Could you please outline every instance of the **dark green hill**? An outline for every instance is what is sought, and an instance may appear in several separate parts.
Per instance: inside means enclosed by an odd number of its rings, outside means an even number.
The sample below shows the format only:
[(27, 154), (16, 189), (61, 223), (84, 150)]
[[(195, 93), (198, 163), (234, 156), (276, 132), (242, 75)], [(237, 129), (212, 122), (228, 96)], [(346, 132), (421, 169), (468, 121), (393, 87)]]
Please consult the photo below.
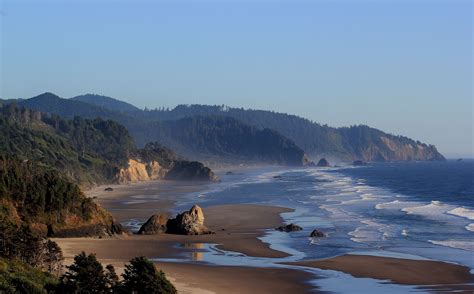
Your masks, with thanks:
[(443, 160), (443, 156), (438, 152), (435, 146), (422, 143), (403, 136), (395, 136), (364, 125), (339, 128), (335, 128), (319, 124), (297, 116), (269, 111), (255, 110), (239, 108), (231, 108), (223, 106), (189, 105), (181, 105), (171, 110), (158, 110), (144, 111), (144, 117), (148, 120), (156, 119), (161, 120), (177, 120), (187, 117), (198, 115), (204, 116), (209, 115), (215, 115), (231, 117), (261, 129), (267, 128), (275, 130), (292, 141), (314, 159), (326, 156), (347, 160), (361, 159), (365, 161)]
[[(170, 133), (160, 133), (153, 129), (158, 126), (160, 121), (175, 121), (196, 116), (219, 116), (230, 117), (260, 130), (267, 129), (273, 130), (292, 141), (313, 159), (318, 159), (322, 157), (335, 158), (348, 161), (358, 160), (369, 161), (441, 160), (445, 159), (437, 150), (435, 146), (426, 144), (403, 136), (392, 135), (370, 127), (362, 125), (340, 128), (335, 128), (324, 125), (293, 115), (277, 112), (218, 106), (194, 105), (181, 105), (171, 110), (167, 109), (143, 110), (134, 112), (133, 116), (126, 113), (101, 108), (94, 104), (83, 103), (78, 109), (71, 104), (61, 108), (57, 106), (58, 96), (53, 103), (37, 97), (20, 101), (20, 104), (70, 117), (76, 115), (91, 118), (100, 117), (115, 120), (125, 125), (135, 139), (142, 145), (148, 141), (157, 141), (191, 155), (195, 158), (203, 159), (213, 152), (220, 156), (226, 152), (221, 147), (229, 148), (228, 141), (215, 141), (223, 137), (219, 136), (205, 142), (206, 146), (194, 147), (191, 140), (183, 139), (176, 140)], [(235, 160), (249, 159), (258, 160), (257, 154), (253, 154), (234, 152), (228, 152), (227, 156), (234, 156)], [(180, 130), (176, 133), (188, 134), (190, 139), (196, 137), (187, 130)], [(74, 100), (62, 99), (59, 104), (64, 105)], [(43, 104), (33, 103), (29, 100), (43, 100)], [(171, 122), (165, 122), (166, 129), (171, 128)], [(182, 123), (176, 122), (175, 131)], [(248, 146), (247, 150), (252, 150), (252, 146)], [(270, 145), (262, 148), (271, 149)], [(226, 131), (232, 132), (228, 127)], [(148, 134), (147, 138), (142, 134)]]
[(0, 154), (14, 156), (20, 159), (37, 161), (57, 169), (74, 181), (86, 185), (102, 183), (112, 181), (118, 170), (126, 164), (128, 157), (134, 150), (134, 142), (124, 127), (112, 121), (105, 121), (101, 119), (88, 120), (77, 117), (72, 120), (63, 119), (56, 115), (49, 115), (19, 107), (11, 104), (0, 109), (0, 134), (2, 138), (0, 142)]
[(118, 114), (111, 110), (77, 100), (63, 99), (52, 93), (47, 92), (31, 98), (18, 101), (17, 104), (28, 108), (46, 113), (54, 113), (66, 118), (72, 118), (76, 116), (79, 116), (83, 118), (95, 118), (99, 117), (105, 119), (115, 119)]
[(77, 97), (70, 98), (70, 100), (79, 101), (98, 106), (109, 110), (126, 113), (127, 112), (133, 112), (140, 111), (140, 109), (130, 104), (110, 97), (93, 94), (84, 94), (86, 95), (75, 96)]
[(196, 157), (211, 160), (216, 157), (228, 162), (235, 161), (245, 161), (262, 162), (275, 164), (300, 166), (307, 163), (304, 152), (290, 140), (282, 136), (278, 132), (268, 129), (260, 129), (250, 126), (230, 117), (214, 116), (194, 116), (172, 121), (160, 121), (150, 123), (130, 129), (138, 143), (143, 145), (150, 137), (189, 157)]
[(13, 157), (1, 155), (0, 160), (0, 217), (2, 225), (1, 231), (3, 235), (11, 229), (15, 231), (23, 225), (27, 225), (41, 236), (78, 236), (89, 235), (93, 236), (110, 234), (120, 231), (114, 224), (112, 216), (93, 202), (91, 198), (85, 197), (77, 185), (71, 182), (56, 170), (30, 160), (20, 160)]
[[(128, 131), (125, 127), (113, 121), (99, 118), (89, 119), (78, 117), (71, 119), (64, 119), (55, 114), (49, 114), (18, 107), (13, 103), (0, 108), (0, 155), (14, 156), (23, 160), (33, 160), (39, 162), (46, 166), (55, 168), (74, 182), (87, 186), (103, 183), (137, 181), (161, 178), (178, 162), (182, 165), (192, 164), (179, 157), (172, 151), (156, 143), (147, 144), (144, 149), (138, 149)], [(134, 169), (128, 169), (130, 161), (141, 165), (149, 171), (149, 177), (141, 177), (137, 178)], [(213, 173), (209, 171), (207, 180), (214, 179)], [(195, 173), (201, 173), (203, 167), (194, 169)]]

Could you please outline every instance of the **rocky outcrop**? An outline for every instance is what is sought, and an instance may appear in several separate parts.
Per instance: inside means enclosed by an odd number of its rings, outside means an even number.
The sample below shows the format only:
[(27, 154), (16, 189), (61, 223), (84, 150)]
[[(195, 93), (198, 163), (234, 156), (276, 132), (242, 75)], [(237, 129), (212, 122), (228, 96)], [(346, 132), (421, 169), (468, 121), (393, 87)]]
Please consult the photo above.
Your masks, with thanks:
[(162, 214), (158, 214), (151, 216), (140, 228), (137, 234), (152, 235), (161, 233), (165, 233), (167, 231), (167, 227), (168, 217)]
[(161, 167), (157, 161), (152, 161), (145, 163), (139, 161), (134, 159), (129, 159), (128, 163), (126, 168), (120, 169), (117, 178), (117, 182), (121, 184), (128, 183), (133, 183), (152, 180), (160, 179), (164, 177), (167, 171), (167, 170)]
[(325, 234), (321, 231), (317, 229), (315, 229), (311, 232), (310, 237), (314, 238), (318, 238), (325, 237)]
[(70, 237), (110, 237), (114, 235), (118, 235), (126, 233), (125, 231), (119, 223), (113, 222), (109, 224), (103, 223), (90, 224), (86, 224), (75, 226), (59, 226), (47, 225), (47, 232), (46, 236), (49, 237), (67, 238)]
[(283, 225), (276, 228), (276, 230), (283, 232), (287, 232), (298, 231), (302, 230), (302, 227), (299, 226), (295, 224), (291, 223), (287, 225)]
[(176, 180), (203, 181), (214, 181), (218, 179), (211, 169), (199, 162), (182, 160), (176, 161), (170, 164), (170, 168), (164, 168), (156, 161), (143, 162), (138, 159), (129, 159), (127, 167), (120, 169), (117, 175), (117, 182), (120, 184), (133, 183), (159, 179)]
[(321, 158), (317, 164), (317, 167), (330, 167), (330, 165), (328, 161), (324, 158)]
[(179, 214), (173, 219), (169, 219), (167, 222), (167, 233), (189, 235), (194, 235), (213, 234), (213, 232), (207, 228), (204, 224), (204, 214), (202, 210), (198, 205), (194, 205), (189, 211)]
[(199, 181), (213, 181), (217, 180), (217, 176), (213, 173), (211, 169), (203, 165), (202, 163), (194, 161), (176, 161), (172, 166), (170, 170), (165, 174), (165, 179), (170, 180), (187, 180), (194, 181), (192, 180)]
[(361, 160), (355, 160), (352, 165), (355, 166), (363, 166), (367, 165), (367, 163)]

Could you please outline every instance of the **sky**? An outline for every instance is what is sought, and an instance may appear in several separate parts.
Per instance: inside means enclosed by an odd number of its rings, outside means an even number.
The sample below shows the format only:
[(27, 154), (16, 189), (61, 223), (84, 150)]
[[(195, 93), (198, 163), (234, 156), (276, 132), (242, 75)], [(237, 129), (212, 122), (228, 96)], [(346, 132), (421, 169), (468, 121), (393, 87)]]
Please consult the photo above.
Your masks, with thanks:
[(394, 134), (405, 135), (436, 146), (447, 157), (473, 157), (473, 79), (473, 1), (383, 0), (261, 1), (105, 1), (46, 1), (0, 0), (0, 98), (27, 98), (48, 91), (65, 98), (87, 93), (95, 93), (117, 98), (141, 107), (173, 107), (179, 104), (215, 104), (292, 113), (331, 126), (366, 124)]

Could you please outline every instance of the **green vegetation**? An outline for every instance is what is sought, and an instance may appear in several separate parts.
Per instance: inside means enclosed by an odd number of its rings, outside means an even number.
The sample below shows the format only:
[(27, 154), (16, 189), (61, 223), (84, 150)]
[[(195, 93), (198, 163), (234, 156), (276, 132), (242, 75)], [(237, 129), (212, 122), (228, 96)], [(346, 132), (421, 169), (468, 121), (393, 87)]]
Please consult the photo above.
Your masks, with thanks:
[(164, 272), (157, 270), (153, 263), (144, 257), (137, 257), (130, 260), (130, 263), (125, 266), (125, 270), (123, 276), (123, 289), (128, 293), (177, 293), (175, 287), (166, 279)]
[(130, 260), (130, 263), (125, 265), (125, 270), (122, 276), (124, 280), (119, 279), (112, 265), (107, 265), (105, 270), (94, 254), (87, 254), (83, 252), (74, 258), (74, 263), (66, 268), (69, 270), (61, 277), (60, 282), (55, 291), (58, 293), (80, 293), (86, 290), (90, 293), (129, 293), (146, 294), (150, 293), (171, 294), (177, 293), (176, 289), (167, 279), (162, 271), (158, 271), (153, 263), (144, 257), (137, 257)]
[(174, 294), (178, 292), (162, 271), (158, 271), (153, 263), (144, 257), (137, 257), (132, 259), (126, 266), (122, 281), (120, 280), (113, 266), (109, 264), (104, 269), (103, 265), (99, 262), (94, 254), (87, 254), (83, 252), (74, 257), (74, 263), (66, 267), (67, 271), (61, 276), (51, 274), (39, 268), (34, 267), (17, 259), (12, 259), (0, 258), (0, 293), (11, 294), (21, 293), (24, 294), (42, 294), (51, 293), (64, 294), (87, 293), (127, 293), (147, 294), (151, 293), (168, 294)]
[[(293, 115), (275, 112), (220, 106), (192, 105), (180, 105), (173, 109), (139, 110), (130, 105), (108, 97), (101, 97), (96, 101), (87, 94), (85, 98), (75, 99), (62, 99), (49, 92), (36, 97), (18, 102), (22, 105), (42, 111), (49, 111), (67, 117), (73, 117), (77, 115), (87, 118), (94, 118), (98, 117), (115, 120), (126, 126), (141, 147), (150, 141), (157, 141), (178, 151), (182, 154), (196, 158), (207, 159), (211, 154), (220, 158), (232, 158), (236, 160), (266, 161), (276, 163), (283, 161), (268, 155), (265, 159), (260, 157), (261, 153), (247, 153), (253, 149), (248, 145), (247, 152), (241, 153), (236, 146), (242, 146), (250, 137), (244, 137), (244, 143), (240, 142), (236, 145), (225, 136), (215, 136), (203, 143), (202, 147), (195, 148), (192, 138), (198, 137), (202, 134), (207, 135), (204, 129), (209, 127), (206, 120), (199, 120), (203, 125), (195, 129), (180, 129), (189, 125), (181, 120), (198, 116), (203, 117), (216, 116), (232, 118), (244, 124), (260, 130), (268, 129), (273, 130), (294, 144), (312, 157), (335, 157), (351, 161), (357, 159), (368, 161), (411, 160), (443, 160), (444, 158), (434, 147), (402, 136), (395, 136), (370, 127), (361, 125), (344, 128), (335, 128), (324, 125)], [(225, 128), (230, 136), (240, 131), (242, 127), (231, 123)], [(277, 150), (278, 146), (271, 145), (262, 140), (262, 149)], [(173, 134), (179, 128), (178, 134), (190, 136), (185, 138), (177, 139)], [(226, 147), (231, 147), (235, 152), (226, 152)], [(282, 147), (282, 153), (289, 152)]]
[(59, 281), (56, 277), (37, 268), (35, 268), (25, 263), (15, 259), (0, 258), (0, 293), (11, 294), (21, 293), (28, 294), (43, 294), (50, 293), (55, 288)]
[[(158, 109), (144, 112), (143, 117), (147, 120), (178, 120), (186, 117), (215, 115), (233, 118), (260, 129), (270, 128), (277, 131), (294, 142), (309, 155), (314, 156), (330, 155), (344, 159), (362, 159), (368, 161), (407, 160), (443, 160), (444, 158), (433, 145), (427, 145), (403, 136), (395, 136), (364, 125), (339, 128), (335, 128), (324, 125), (293, 115), (268, 111), (237, 108), (230, 108), (222, 106), (190, 105), (180, 105), (172, 110)], [(387, 145), (384, 138), (388, 138), (391, 142), (391, 146)]]
[(230, 117), (214, 116), (192, 116), (173, 121), (161, 121), (151, 122), (146, 125), (131, 129), (138, 143), (144, 143), (148, 138), (152, 138), (190, 157), (199, 156), (218, 156), (222, 158), (287, 165), (303, 165), (305, 161), (305, 153), (291, 141), (282, 136), (278, 132), (268, 129), (260, 129), (250, 126)]
[[(97, 235), (101, 233), (113, 233), (116, 229), (111, 215), (94, 203), (91, 198), (85, 197), (78, 187), (53, 169), (36, 164), (32, 161), (12, 159), (0, 155), (0, 218), (2, 218), (2, 225), (10, 224), (17, 227), (23, 224), (31, 225), (31, 229), (42, 236), (51, 235), (85, 235), (90, 234)], [(3, 233), (9, 232), (9, 226), (2, 229)], [(13, 231), (13, 235), (18, 234)]]
[(14, 156), (23, 160), (32, 160), (43, 163), (43, 165), (56, 168), (75, 182), (87, 185), (112, 181), (118, 170), (126, 164), (128, 157), (135, 149), (133, 140), (123, 126), (111, 121), (105, 121), (100, 119), (88, 120), (76, 117), (72, 120), (66, 120), (54, 115), (49, 115), (19, 107), (14, 104), (10, 104), (0, 108), (0, 136), (5, 139), (0, 141), (0, 154)]

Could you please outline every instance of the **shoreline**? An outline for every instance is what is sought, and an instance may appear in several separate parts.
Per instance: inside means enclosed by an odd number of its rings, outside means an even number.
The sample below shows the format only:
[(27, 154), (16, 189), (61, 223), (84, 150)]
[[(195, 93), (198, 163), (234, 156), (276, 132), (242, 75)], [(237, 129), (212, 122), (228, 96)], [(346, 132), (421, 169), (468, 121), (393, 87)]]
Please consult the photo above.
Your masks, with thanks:
[[(282, 223), (281, 213), (292, 211), (282, 207), (247, 204), (249, 205), (224, 205), (204, 207), (205, 224), (217, 234), (193, 236), (165, 234), (151, 235), (124, 235), (106, 239), (92, 238), (58, 238), (54, 239), (62, 249), (65, 259), (65, 264), (71, 264), (74, 256), (82, 251), (89, 253), (95, 253), (98, 259), (105, 264), (113, 264), (119, 274), (123, 271), (124, 264), (133, 257), (142, 255), (152, 259), (182, 258), (183, 254), (197, 261), (203, 256), (194, 251), (203, 244), (216, 244), (219, 249), (241, 253), (250, 256), (272, 258), (281, 258), (289, 256), (287, 253), (271, 249), (269, 244), (263, 242), (258, 238), (264, 235), (266, 229), (272, 229)], [(288, 289), (296, 289), (302, 293), (309, 293), (315, 288), (307, 282), (313, 275), (296, 269), (216, 265), (184, 262), (173, 263), (158, 261), (157, 266), (164, 271), (181, 293), (240, 293), (251, 290), (255, 293), (288, 293)], [(275, 275), (283, 277), (275, 281)]]
[[(278, 259), (291, 256), (285, 252), (272, 249), (270, 244), (264, 242), (259, 238), (283, 223), (282, 213), (294, 211), (285, 207), (251, 204), (229, 204), (225, 205), (203, 206), (205, 217), (205, 225), (217, 233), (213, 235), (190, 236), (166, 234), (152, 235), (123, 235), (106, 239), (86, 238), (55, 239), (63, 250), (66, 264), (71, 264), (73, 256), (83, 251), (96, 254), (99, 260), (105, 264), (113, 264), (120, 275), (125, 263), (133, 257), (143, 255), (154, 260), (158, 267), (163, 270), (181, 293), (239, 293), (252, 291), (254, 293), (287, 293), (294, 288), (303, 293), (318, 290), (309, 281), (325, 277), (317, 277), (309, 268), (341, 272), (357, 278), (371, 278), (383, 283), (392, 283), (398, 285), (410, 285), (420, 289), (451, 291), (458, 290), (474, 290), (473, 276), (467, 267), (439, 261), (413, 260), (398, 258), (348, 254), (323, 260), (306, 260), (274, 264), (289, 265), (289, 268), (265, 266), (226, 265), (225, 262), (218, 265), (206, 261), (206, 246), (214, 244), (215, 248), (246, 256)], [(132, 219), (143, 221), (149, 218), (152, 214), (163, 213), (170, 215), (178, 204), (187, 203), (192, 199), (184, 196), (190, 193), (197, 193), (208, 187), (209, 183), (156, 180), (125, 185), (108, 185), (99, 186), (85, 192), (90, 197), (95, 197), (98, 203), (113, 214), (114, 218), (121, 222)], [(103, 190), (109, 186), (115, 189), (111, 193)], [(175, 258), (179, 262), (172, 262)]]
[(306, 260), (281, 264), (293, 265), (328, 270), (333, 270), (346, 273), (358, 278), (370, 278), (380, 280), (387, 280), (395, 284), (405, 285), (426, 286), (433, 286), (433, 285), (453, 287), (464, 285), (471, 284), (469, 289), (474, 290), (474, 275), (470, 273), (470, 269), (464, 266), (440, 261), (428, 260), (415, 260), (399, 258), (364, 255), (358, 255), (346, 254), (341, 256), (320, 260)]

